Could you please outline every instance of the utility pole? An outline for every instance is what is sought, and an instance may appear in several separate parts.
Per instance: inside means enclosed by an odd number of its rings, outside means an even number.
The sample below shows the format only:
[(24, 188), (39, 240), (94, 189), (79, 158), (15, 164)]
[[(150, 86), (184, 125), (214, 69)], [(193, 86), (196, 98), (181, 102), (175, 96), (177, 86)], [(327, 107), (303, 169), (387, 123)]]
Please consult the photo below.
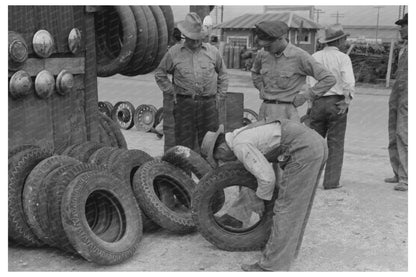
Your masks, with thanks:
[(384, 7), (382, 6), (375, 6), (374, 8), (378, 9), (377, 10), (377, 17), (376, 32), (376, 44), (378, 44), (378, 35), (379, 23), (379, 19), (380, 9)]
[(319, 15), (322, 13), (326, 13), (321, 9), (315, 9), (316, 17), (317, 15), (316, 22), (319, 23)]
[(221, 23), (223, 23), (224, 10), (224, 6), (222, 4), (221, 6)]
[(339, 18), (342, 17), (340, 18), (344, 17), (344, 14), (340, 14), (338, 10), (336, 14), (332, 14), (331, 17), (336, 17), (336, 24), (339, 24)]

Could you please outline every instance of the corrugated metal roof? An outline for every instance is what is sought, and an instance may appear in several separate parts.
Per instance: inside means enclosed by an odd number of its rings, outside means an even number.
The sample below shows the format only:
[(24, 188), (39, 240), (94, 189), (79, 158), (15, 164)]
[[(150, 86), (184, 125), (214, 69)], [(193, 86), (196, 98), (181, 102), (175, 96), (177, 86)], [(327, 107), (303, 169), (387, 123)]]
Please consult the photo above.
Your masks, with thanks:
[(320, 29), (321, 27), (320, 25), (309, 19), (300, 16), (295, 13), (289, 12), (283, 12), (281, 13), (274, 13), (252, 14), (245, 14), (235, 18), (231, 20), (215, 26), (214, 28), (225, 29), (250, 29), (255, 28), (255, 24), (262, 21), (272, 21), (279, 20), (285, 22), (291, 28), (301, 28), (301, 23), (303, 20), (303, 28), (308, 29)]

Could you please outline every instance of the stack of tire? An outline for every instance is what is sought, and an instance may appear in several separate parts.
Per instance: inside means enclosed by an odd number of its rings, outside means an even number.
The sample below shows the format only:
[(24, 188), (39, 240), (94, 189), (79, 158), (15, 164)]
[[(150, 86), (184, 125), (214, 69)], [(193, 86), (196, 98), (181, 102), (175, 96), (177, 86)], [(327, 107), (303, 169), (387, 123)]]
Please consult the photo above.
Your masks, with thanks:
[[(135, 253), (142, 236), (143, 229), (141, 212), (129, 184), (120, 177), (124, 172), (122, 166), (113, 172), (102, 165), (87, 163), (97, 150), (103, 152), (103, 145), (92, 142), (86, 142), (75, 146), (71, 146), (62, 153), (54, 153), (50, 150), (44, 149), (34, 145), (23, 145), (9, 151), (8, 174), (8, 209), (9, 237), (11, 241), (17, 244), (32, 247), (50, 246), (58, 248), (66, 252), (77, 253), (89, 261), (105, 265), (118, 264), (129, 258)], [(131, 150), (112, 148), (113, 151), (123, 151), (124, 155)]]
[(170, 6), (102, 6), (95, 14), (96, 56), (97, 54), (97, 75), (101, 77), (107, 77), (118, 73), (127, 76), (134, 76), (148, 73), (154, 70), (159, 64), (167, 50), (168, 44), (173, 33), (174, 25), (174, 20), (172, 10)]

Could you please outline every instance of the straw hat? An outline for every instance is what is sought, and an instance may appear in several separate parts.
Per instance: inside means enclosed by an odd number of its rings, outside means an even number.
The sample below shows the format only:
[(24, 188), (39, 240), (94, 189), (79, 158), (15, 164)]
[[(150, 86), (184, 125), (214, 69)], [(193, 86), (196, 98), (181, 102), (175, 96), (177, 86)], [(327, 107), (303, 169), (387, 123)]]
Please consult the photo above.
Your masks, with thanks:
[(341, 24), (333, 24), (335, 25), (328, 26), (325, 30), (325, 39), (319, 39), (319, 42), (322, 43), (326, 43), (334, 41), (350, 35), (349, 33), (345, 33)]
[(221, 124), (216, 132), (214, 132), (208, 131), (204, 137), (204, 138), (201, 145), (201, 154), (208, 162), (212, 167), (216, 167), (217, 163), (213, 156), (214, 148), (219, 135), (224, 132), (224, 126), (225, 125)]
[(177, 24), (177, 27), (185, 37), (195, 40), (203, 39), (206, 35), (205, 31), (203, 29), (202, 22), (199, 16), (194, 12), (190, 12), (185, 16), (185, 20)]

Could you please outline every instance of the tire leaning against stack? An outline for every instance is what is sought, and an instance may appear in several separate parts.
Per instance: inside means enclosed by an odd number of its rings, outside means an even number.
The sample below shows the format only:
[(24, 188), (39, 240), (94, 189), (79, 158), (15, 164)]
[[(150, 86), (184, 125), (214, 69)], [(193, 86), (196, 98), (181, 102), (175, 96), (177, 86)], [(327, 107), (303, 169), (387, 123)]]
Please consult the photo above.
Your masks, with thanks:
[(26, 221), (32, 230), (39, 239), (46, 243), (45, 238), (48, 236), (42, 227), (42, 220), (47, 220), (47, 210), (41, 208), (44, 208), (46, 203), (46, 187), (45, 180), (47, 175), (59, 167), (70, 164), (75, 164), (77, 161), (73, 158), (67, 156), (55, 155), (43, 160), (35, 166), (26, 179), (23, 191), (23, 208)]
[[(96, 47), (97, 55), (97, 76), (102, 77), (106, 77), (111, 76), (119, 72), (128, 64), (132, 57), (136, 46), (137, 36), (137, 31), (135, 18), (130, 6), (108, 6), (103, 8), (104, 11), (99, 11), (95, 14), (96, 20), (95, 28), (97, 35)], [(108, 21), (118, 17), (122, 28), (122, 34), (119, 34), (121, 42), (121, 47), (119, 53), (116, 53), (115, 57), (110, 57), (109, 52), (104, 50), (108, 48), (108, 45), (106, 45), (109, 34), (104, 34), (108, 30), (105, 26), (108, 22)], [(104, 26), (103, 26), (99, 23), (104, 23)], [(110, 13), (107, 12), (111, 9)]]
[(100, 125), (101, 125), (112, 142), (110, 146), (127, 149), (127, 144), (125, 139), (118, 126), (115, 122), (112, 121), (112, 119), (102, 114), (99, 114), (99, 121)]
[(104, 146), (103, 144), (90, 141), (87, 141), (73, 148), (69, 155), (70, 156), (82, 162), (83, 162), (87, 163), (90, 156), (97, 150), (103, 147)]
[(192, 220), (190, 212), (182, 210), (178, 211), (172, 210), (169, 204), (166, 204), (161, 200), (162, 196), (158, 188), (161, 187), (170, 189), (170, 193), (167, 197), (171, 196), (174, 189), (181, 193), (180, 198), (186, 201), (181, 201), (184, 206), (189, 206), (191, 198), (190, 197), (195, 186), (194, 181), (182, 171), (167, 162), (156, 159), (145, 163), (135, 172), (133, 179), (133, 189), (135, 196), (138, 201), (141, 208), (150, 219), (162, 227), (176, 233), (187, 233), (195, 231), (195, 226)]
[(131, 150), (126, 150), (114, 159), (111, 164), (108, 165), (109, 170), (117, 177), (123, 180), (125, 180), (128, 184), (132, 185), (132, 180), (135, 173), (143, 164), (154, 159), (151, 156), (145, 152), (137, 149), (133, 149)]
[(168, 43), (169, 44), (173, 35), (174, 27), (174, 19), (173, 12), (171, 6), (159, 6), (162, 11), (167, 25)]
[[(111, 265), (120, 263), (133, 256), (142, 237), (142, 229), (141, 212), (134, 198), (130, 187), (107, 172), (95, 169), (78, 175), (69, 183), (64, 193), (61, 206), (63, 226), (68, 239), (79, 254), (89, 261), (104, 265)], [(86, 219), (87, 217), (89, 200), (102, 202), (105, 207), (101, 211), (93, 207), (92, 212), (98, 214), (98, 220), (106, 220), (110, 217), (109, 227), (98, 234), (95, 234), (94, 229)], [(99, 223), (95, 225), (101, 227)]]
[(45, 150), (38, 148), (30, 148), (17, 153), (11, 157), (8, 166), (8, 235), (16, 242), (28, 246), (42, 246), (43, 242), (38, 239), (26, 221), (23, 209), (22, 196), (25, 180), (35, 166), (43, 160), (51, 156), (53, 154)]

